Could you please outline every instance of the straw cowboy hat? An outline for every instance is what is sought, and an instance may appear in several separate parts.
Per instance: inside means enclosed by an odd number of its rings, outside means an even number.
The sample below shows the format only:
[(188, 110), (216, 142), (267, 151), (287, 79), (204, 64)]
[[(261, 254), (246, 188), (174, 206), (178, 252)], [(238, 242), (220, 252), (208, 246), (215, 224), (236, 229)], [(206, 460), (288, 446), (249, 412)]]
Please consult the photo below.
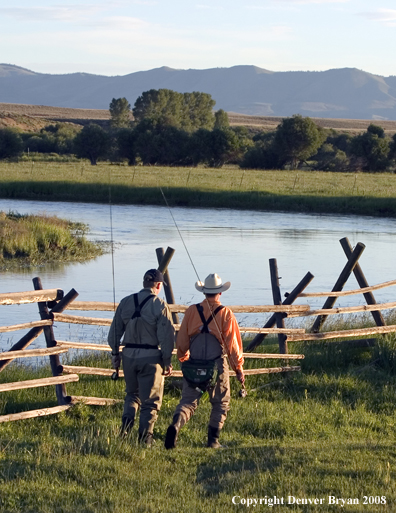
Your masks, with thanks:
[(229, 281), (223, 284), (221, 279), (218, 274), (214, 273), (215, 274), (209, 274), (206, 278), (204, 283), (200, 281), (196, 282), (195, 286), (197, 290), (206, 294), (217, 294), (225, 291), (229, 289), (231, 285)]

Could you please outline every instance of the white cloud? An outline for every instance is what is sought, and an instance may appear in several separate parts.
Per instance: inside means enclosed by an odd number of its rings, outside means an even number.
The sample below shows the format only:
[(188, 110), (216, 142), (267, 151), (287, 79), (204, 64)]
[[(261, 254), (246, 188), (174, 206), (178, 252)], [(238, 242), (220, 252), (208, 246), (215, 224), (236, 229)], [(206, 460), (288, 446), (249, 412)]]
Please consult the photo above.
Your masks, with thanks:
[(362, 16), (374, 21), (377, 21), (389, 26), (396, 26), (396, 9), (378, 9), (378, 11), (358, 13)]
[(127, 32), (131, 30), (143, 29), (148, 29), (152, 25), (137, 18), (126, 16), (113, 16), (97, 21), (93, 21), (87, 24), (96, 28), (105, 29), (106, 31), (115, 29), (122, 32), (123, 31)]
[(50, 7), (6, 8), (0, 8), (0, 15), (1, 15), (17, 19), (23, 21), (30, 21), (34, 20), (45, 21), (59, 21), (74, 22), (83, 19), (87, 19), (100, 10), (98, 7), (93, 5), (88, 6), (72, 5), (68, 6)]
[(352, 1), (350, 0), (277, 0), (275, 1), (280, 2), (296, 4), (325, 4), (346, 3)]

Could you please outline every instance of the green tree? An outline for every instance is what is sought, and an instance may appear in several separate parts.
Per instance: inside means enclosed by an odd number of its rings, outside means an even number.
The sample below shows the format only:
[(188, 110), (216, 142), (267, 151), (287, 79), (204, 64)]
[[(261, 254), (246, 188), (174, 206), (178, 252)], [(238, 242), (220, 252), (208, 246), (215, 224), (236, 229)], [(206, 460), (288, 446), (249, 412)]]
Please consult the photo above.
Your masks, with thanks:
[(24, 151), (27, 152), (50, 153), (65, 154), (71, 154), (74, 149), (74, 139), (79, 131), (81, 130), (81, 127), (68, 123), (55, 123), (47, 126), (40, 130), (40, 133), (30, 134), (32, 133), (26, 133), (22, 135), (24, 143)]
[(136, 154), (145, 165), (182, 165), (191, 164), (192, 158), (190, 155), (190, 135), (186, 132), (173, 126), (163, 126), (152, 123), (149, 119), (144, 119), (134, 130), (134, 134), (135, 140), (134, 147)]
[(214, 116), (212, 110), (215, 103), (209, 94), (196, 92), (190, 93), (180, 93), (167, 89), (162, 89), (156, 90), (152, 89), (143, 93), (136, 100), (133, 110), (133, 114), (135, 121), (139, 123), (145, 119), (149, 119), (154, 125), (169, 126), (173, 126), (189, 132), (202, 128), (213, 128), (214, 122)]
[(351, 146), (351, 153), (362, 160), (362, 169), (366, 171), (384, 171), (389, 164), (390, 140), (385, 137), (385, 133), (381, 127), (377, 127), (374, 125), (370, 125), (366, 132), (353, 138)]
[(385, 132), (383, 128), (379, 126), (372, 123), (368, 126), (367, 131), (367, 132), (378, 136), (380, 138), (385, 138)]
[(230, 161), (231, 162), (236, 164), (240, 164), (243, 159), (246, 152), (254, 146), (254, 144), (251, 133), (249, 131), (245, 126), (237, 126), (231, 128), (235, 135), (237, 140), (237, 142), (234, 148), (234, 152)]
[(351, 153), (351, 144), (353, 139), (353, 135), (338, 132), (333, 129), (331, 129), (329, 134), (325, 142), (331, 144), (335, 148), (344, 152), (348, 157)]
[(214, 128), (220, 128), (220, 129), (229, 127), (229, 121), (228, 114), (222, 109), (220, 109), (215, 112), (215, 117)]
[(125, 97), (117, 99), (113, 98), (110, 104), (109, 109), (111, 117), (111, 126), (114, 128), (125, 128), (130, 126), (131, 118), (131, 106)]
[(239, 146), (238, 143), (238, 139), (234, 131), (228, 128), (229, 129), (215, 129), (210, 132), (210, 140), (208, 164), (212, 167), (218, 168), (231, 161), (233, 158)]
[(278, 156), (280, 163), (285, 164), (290, 161), (293, 168), (297, 168), (299, 163), (306, 160), (311, 156), (316, 153), (318, 149), (324, 141), (325, 135), (309, 117), (303, 117), (300, 115), (295, 115), (291, 117), (283, 119), (276, 131), (274, 142), (274, 149)]
[(135, 165), (137, 153), (136, 152), (136, 148), (137, 130), (130, 128), (122, 128), (116, 133), (117, 156), (122, 159), (127, 159), (129, 165)]
[(183, 114), (181, 128), (190, 132), (203, 128), (210, 130), (213, 129), (215, 120), (213, 110), (215, 103), (210, 94), (199, 92), (183, 93)]
[(0, 129), (0, 159), (3, 159), (15, 157), (21, 154), (23, 150), (23, 142), (21, 137), (18, 132), (13, 129), (9, 128)]
[(190, 142), (189, 150), (191, 157), (193, 165), (196, 166), (201, 163), (208, 163), (210, 159), (211, 153), (211, 131), (205, 128), (201, 128), (196, 131), (191, 135)]
[(244, 155), (241, 164), (241, 168), (260, 169), (275, 169), (280, 167), (278, 155), (274, 148), (274, 144), (275, 132), (261, 132), (253, 137), (254, 146), (248, 149)]
[(393, 159), (396, 159), (396, 134), (394, 134), (390, 143), (390, 148), (389, 157)]
[(163, 89), (155, 90), (153, 89), (142, 93), (142, 95), (138, 97), (134, 105), (133, 114), (135, 121), (139, 123), (146, 119), (150, 120), (154, 124), (158, 124), (162, 125), (167, 124), (174, 126), (179, 126), (181, 122), (182, 104), (182, 95), (168, 89)]
[(347, 171), (350, 163), (349, 159), (344, 151), (341, 150), (331, 144), (326, 142), (319, 149), (316, 155), (313, 156), (312, 159), (315, 163), (315, 169), (325, 171), (329, 171), (342, 172)]
[(110, 135), (102, 128), (99, 125), (91, 123), (83, 128), (77, 135), (74, 140), (74, 144), (76, 155), (81, 158), (88, 158), (92, 165), (96, 165), (99, 158), (102, 158), (106, 156), (110, 148), (111, 140)]

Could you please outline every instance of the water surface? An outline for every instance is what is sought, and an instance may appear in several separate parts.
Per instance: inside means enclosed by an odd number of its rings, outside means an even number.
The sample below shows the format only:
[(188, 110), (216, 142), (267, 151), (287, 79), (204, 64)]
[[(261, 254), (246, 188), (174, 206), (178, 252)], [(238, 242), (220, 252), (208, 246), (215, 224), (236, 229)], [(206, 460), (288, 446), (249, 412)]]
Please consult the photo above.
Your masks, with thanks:
[[(396, 279), (394, 268), (394, 252), (396, 245), (396, 223), (393, 219), (350, 216), (239, 211), (224, 209), (200, 209), (172, 208), (172, 213), (180, 232), (182, 240), (167, 207), (149, 206), (117, 205), (111, 207), (114, 249), (115, 301), (140, 289), (143, 274), (149, 268), (157, 266), (155, 248), (170, 246), (176, 250), (169, 269), (176, 302), (190, 304), (202, 300), (202, 295), (195, 289), (196, 271), (202, 281), (209, 273), (217, 272), (224, 281), (232, 281), (232, 286), (222, 297), (224, 304), (272, 304), (272, 296), (268, 263), (270, 258), (277, 259), (282, 294), (292, 289), (309, 270), (315, 277), (306, 291), (330, 291), (347, 261), (339, 241), (347, 236), (354, 247), (358, 241), (366, 245), (360, 264), (370, 285)], [(40, 276), (44, 288), (61, 288), (66, 292), (72, 288), (78, 290), (80, 301), (113, 301), (113, 272), (111, 253), (85, 263), (64, 264), (1, 272), (0, 292), (32, 290), (32, 277)], [(91, 240), (111, 241), (110, 205), (13, 200), (0, 200), (0, 210), (24, 213), (46, 213), (89, 224)], [(0, 325), (14, 324), (38, 319), (37, 305), (0, 307)], [(93, 340), (103, 338), (107, 328), (81, 328), (74, 326), (63, 325), (54, 327), (58, 338), (74, 340), (78, 337)], [(378, 302), (393, 301), (395, 297), (395, 286), (374, 292)], [(21, 337), (21, 332), (0, 335), (0, 347), (6, 348)], [(363, 296), (350, 296), (337, 300), (337, 306), (364, 304)], [(239, 320), (246, 325), (261, 324), (267, 317), (242, 315)], [(357, 283), (353, 275), (344, 289), (358, 288)], [(313, 308), (322, 306), (324, 299), (309, 299)], [(88, 313), (102, 317), (111, 317), (111, 313)], [(299, 299), (298, 304), (307, 303), (306, 299)], [(36, 345), (42, 346), (40, 338)]]

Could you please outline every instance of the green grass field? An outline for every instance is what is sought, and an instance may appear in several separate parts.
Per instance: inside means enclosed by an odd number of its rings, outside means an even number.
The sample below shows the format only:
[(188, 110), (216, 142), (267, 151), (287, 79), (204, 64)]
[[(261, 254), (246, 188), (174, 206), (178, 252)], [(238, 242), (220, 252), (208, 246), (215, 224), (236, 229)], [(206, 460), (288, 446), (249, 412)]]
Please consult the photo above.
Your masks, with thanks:
[[(167, 381), (163, 404), (155, 430), (156, 445), (149, 450), (138, 446), (136, 428), (127, 440), (117, 438), (123, 404), (109, 407), (78, 405), (63, 413), (53, 416), (0, 424), (0, 512), (5, 513), (67, 513), (71, 512), (158, 513), (191, 512), (266, 511), (274, 497), (283, 502), (273, 511), (322, 512), (342, 510), (376, 512), (396, 510), (396, 452), (395, 448), (396, 414), (395, 338), (381, 339), (377, 348), (353, 349), (342, 343), (294, 344), (289, 350), (306, 354), (301, 373), (247, 377), (248, 397), (239, 398), (237, 382), (233, 379), (231, 410), (222, 433), (223, 449), (213, 450), (205, 447), (210, 404), (204, 396), (196, 414), (182, 430), (176, 450), (166, 451), (163, 446), (165, 434), (180, 396), (175, 379)], [(56, 405), (53, 387), (0, 394), (0, 414)], [(82, 375), (79, 382), (67, 385), (68, 394), (123, 398), (123, 381)], [(11, 381), (51, 375), (49, 368), (35, 370), (13, 363), (0, 374), (0, 381)], [(83, 364), (109, 366), (109, 357), (99, 360), (93, 356), (82, 358)], [(356, 504), (342, 506), (328, 503), (336, 499), (353, 500)], [(268, 340), (261, 352), (277, 351), (274, 341)], [(262, 499), (261, 505), (247, 507), (246, 500)], [(263, 365), (254, 359), (246, 367)], [(272, 360), (268, 366), (277, 366), (279, 362)], [(323, 504), (303, 503), (309, 499)]]
[(160, 189), (162, 188), (170, 205), (198, 207), (307, 212), (391, 216), (396, 216), (396, 175), (387, 173), (338, 173), (307, 171), (270, 171), (242, 170), (236, 167), (226, 167), (219, 169), (128, 166), (118, 166), (102, 163), (94, 167), (84, 161), (76, 163), (31, 162), (0, 164), (0, 198), (93, 202), (129, 204), (148, 204), (165, 205)]
[[(192, 420), (181, 431), (178, 447), (172, 452), (162, 448), (165, 434), (180, 396), (176, 380), (167, 379), (163, 405), (155, 430), (156, 444), (151, 450), (138, 446), (136, 429), (126, 441), (117, 438), (123, 404), (108, 407), (79, 405), (59, 415), (0, 424), (0, 513), (175, 513), (181, 511), (196, 513), (221, 513), (237, 511), (289, 511), (305, 513), (342, 511), (369, 512), (396, 511), (396, 340), (394, 336), (379, 338), (376, 347), (356, 350), (341, 342), (289, 344), (289, 351), (305, 354), (300, 373), (247, 376), (248, 397), (239, 398), (237, 382), (233, 379), (231, 409), (222, 434), (223, 450), (210, 450), (205, 447), (210, 405), (205, 396)], [(163, 189), (170, 204), (200, 207), (217, 207), (396, 216), (396, 176), (389, 174), (352, 174), (286, 171), (243, 171), (236, 168), (213, 169), (155, 168), (77, 164), (34, 163), (0, 164), (0, 197), (7, 198), (78, 201), (153, 204), (165, 204), (159, 188)], [(54, 387), (0, 393), (0, 415), (56, 405)], [(66, 385), (68, 394), (123, 399), (123, 381), (82, 375), (79, 382)], [(0, 383), (51, 376), (49, 367), (26, 367), (14, 362), (0, 373)], [(109, 358), (83, 356), (77, 364), (110, 366)], [(276, 344), (269, 337), (259, 351), (277, 352)], [(342, 327), (334, 325), (333, 330), (368, 322), (355, 317)], [(246, 368), (263, 365), (255, 360), (246, 362)], [(272, 359), (267, 366), (276, 366), (281, 363)], [(274, 497), (283, 504), (271, 505)]]

